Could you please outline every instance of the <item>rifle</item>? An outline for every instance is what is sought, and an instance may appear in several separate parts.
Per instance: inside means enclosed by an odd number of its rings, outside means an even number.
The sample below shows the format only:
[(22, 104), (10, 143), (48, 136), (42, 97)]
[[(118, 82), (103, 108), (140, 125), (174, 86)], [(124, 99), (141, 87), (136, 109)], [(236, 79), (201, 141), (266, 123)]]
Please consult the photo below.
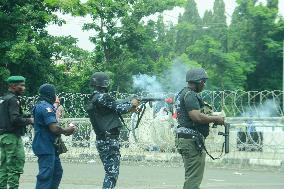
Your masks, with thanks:
[(164, 98), (149, 97), (137, 97), (137, 101), (138, 100), (141, 102), (147, 103), (148, 102), (163, 101), (164, 101)]
[[(220, 135), (224, 136), (224, 142), (222, 146), (222, 150), (221, 154), (218, 158), (214, 158), (210, 155), (209, 155), (213, 160), (215, 159), (219, 159), (222, 155), (225, 147), (225, 154), (228, 153), (229, 153), (229, 137), (230, 123), (225, 122), (224, 126), (225, 128), (224, 132), (218, 132), (218, 135)], [(218, 112), (213, 112), (213, 109), (211, 105), (205, 102), (204, 107), (201, 111), (203, 113), (209, 115), (214, 115), (219, 116), (226, 117), (225, 113), (224, 111)], [(217, 128), (217, 125), (215, 124), (213, 124), (212, 128)]]
[(133, 129), (129, 129), (124, 122), (124, 121), (121, 115), (119, 113), (119, 116), (121, 120), (128, 130), (131, 131), (137, 129), (145, 112), (146, 108), (146, 104), (149, 103), (151, 105), (152, 102), (159, 101), (164, 101), (164, 98), (151, 97), (139, 96), (131, 96), (125, 99), (119, 99), (115, 101), (118, 103), (123, 103), (130, 102), (132, 98), (133, 99), (136, 99), (141, 102), (138, 108), (138, 111), (133, 114), (136, 114), (137, 116), (137, 121), (134, 127), (133, 125), (132, 128)]
[[(225, 122), (224, 127), (225, 127), (225, 131), (223, 132), (218, 132), (218, 135), (221, 135), (225, 137), (224, 144), (223, 142), (222, 153), (224, 148), (225, 148), (225, 153), (229, 153), (229, 135), (230, 123)], [(218, 125), (213, 125), (213, 128), (216, 128), (217, 126)]]
[(147, 103), (151, 103), (157, 101), (164, 101), (164, 98), (147, 97), (146, 97), (137, 97), (136, 99), (140, 101), (141, 103), (138, 109), (137, 117), (138, 117), (135, 127), (133, 129), (139, 128), (138, 127), (144, 114), (146, 109), (146, 105)]

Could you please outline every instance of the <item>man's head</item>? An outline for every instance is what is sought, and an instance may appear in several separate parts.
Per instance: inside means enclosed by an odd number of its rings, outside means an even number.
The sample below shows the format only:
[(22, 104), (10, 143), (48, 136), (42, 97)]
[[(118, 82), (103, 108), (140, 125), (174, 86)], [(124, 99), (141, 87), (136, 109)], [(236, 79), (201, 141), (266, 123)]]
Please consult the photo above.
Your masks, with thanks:
[(91, 87), (98, 88), (103, 88), (107, 89), (107, 88), (109, 85), (109, 78), (107, 74), (103, 72), (96, 72), (91, 76), (90, 85)]
[(195, 91), (197, 92), (201, 92), (204, 89), (206, 81), (208, 78), (208, 76), (206, 72), (203, 68), (193, 68), (188, 71), (186, 75), (186, 80), (191, 88)]
[(54, 85), (46, 83), (46, 84), (41, 85), (39, 89), (40, 98), (41, 97), (45, 99), (51, 103), (53, 104), (55, 102), (56, 98), (56, 90)]
[(25, 81), (26, 79), (22, 76), (11, 76), (6, 80), (7, 82), (9, 87), (9, 91), (10, 91), (16, 94), (17, 95), (23, 95), (25, 91)]

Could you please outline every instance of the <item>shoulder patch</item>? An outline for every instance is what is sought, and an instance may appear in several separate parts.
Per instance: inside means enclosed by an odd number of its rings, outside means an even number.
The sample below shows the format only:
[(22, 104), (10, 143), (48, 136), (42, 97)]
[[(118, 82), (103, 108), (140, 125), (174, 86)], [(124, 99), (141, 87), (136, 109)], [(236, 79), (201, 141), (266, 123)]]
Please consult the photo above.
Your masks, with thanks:
[(0, 101), (0, 105), (1, 104), (5, 101), (1, 99)]
[(49, 112), (49, 113), (54, 111), (51, 109), (53, 108), (48, 107), (47, 109), (46, 107), (47, 112)]

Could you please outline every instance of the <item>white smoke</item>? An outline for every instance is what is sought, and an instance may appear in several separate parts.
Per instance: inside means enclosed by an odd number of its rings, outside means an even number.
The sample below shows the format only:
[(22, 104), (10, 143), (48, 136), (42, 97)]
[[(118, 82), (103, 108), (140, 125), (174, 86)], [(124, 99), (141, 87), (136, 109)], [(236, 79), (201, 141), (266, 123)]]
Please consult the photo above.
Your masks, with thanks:
[(250, 107), (245, 109), (247, 110), (243, 113), (242, 114), (243, 117), (269, 117), (278, 116), (279, 112), (279, 102), (271, 99), (269, 99), (267, 100), (255, 107)]
[(186, 86), (186, 74), (190, 67), (189, 65), (185, 64), (179, 59), (178, 58), (173, 61), (173, 63), (169, 69), (165, 71), (159, 79), (155, 76), (150, 76), (145, 74), (141, 74), (133, 76), (133, 87), (142, 91), (150, 93), (160, 93), (164, 92), (171, 93), (175, 93), (179, 91), (184, 87)]
[(169, 70), (168, 70), (164, 73), (165, 77), (163, 78), (163, 82), (166, 83), (167, 83), (167, 88), (172, 92), (177, 92), (181, 90), (182, 88), (186, 86), (186, 74), (189, 69), (189, 66), (183, 63), (182, 62), (181, 60), (177, 59), (176, 58), (173, 62), (173, 64)]
[(161, 93), (163, 92), (163, 88), (160, 82), (158, 81), (156, 76), (151, 76), (144, 74), (140, 74), (138, 75), (134, 75), (133, 78), (133, 86), (135, 89), (139, 89), (144, 92), (151, 93)]

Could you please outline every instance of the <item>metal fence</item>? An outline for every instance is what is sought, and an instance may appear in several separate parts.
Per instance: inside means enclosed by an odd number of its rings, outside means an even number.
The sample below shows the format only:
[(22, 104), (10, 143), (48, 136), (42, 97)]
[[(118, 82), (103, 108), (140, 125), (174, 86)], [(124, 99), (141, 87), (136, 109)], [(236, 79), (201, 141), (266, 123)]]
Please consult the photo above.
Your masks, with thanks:
[[(245, 116), (256, 117), (262, 117), (283, 116), (282, 103), (283, 91), (276, 90), (274, 91), (205, 91), (201, 93), (202, 97), (210, 104), (212, 105), (215, 111), (219, 111), (224, 110), (228, 117), (241, 117)], [(64, 118), (83, 118), (87, 116), (86, 112), (84, 107), (89, 98), (90, 94), (72, 93), (60, 93), (59, 96), (63, 101), (63, 105), (66, 113)], [(36, 102), (37, 96), (33, 97), (24, 97), (22, 100), (24, 105), (24, 109), (28, 112)], [(175, 94), (173, 93), (154, 93), (150, 94), (144, 93), (134, 94), (137, 96), (142, 96), (163, 97), (165, 98), (170, 97), (174, 98)], [(120, 93), (116, 92), (111, 92), (112, 96), (117, 99), (121, 99), (133, 96), (133, 94)]]
[[(225, 118), (231, 124), (230, 133), (230, 153), (222, 156), (220, 160), (213, 161), (207, 156), (207, 162), (221, 163), (219, 165), (229, 165), (240, 166), (257, 165), (282, 166), (284, 158), (284, 121), (279, 99), (282, 95), (281, 92), (239, 92), (234, 91), (212, 92), (208, 91), (202, 94), (205, 99), (214, 104), (215, 110), (226, 110), (227, 116), (230, 111), (232, 116)], [(133, 121), (130, 114), (124, 117), (126, 122), (127, 128), (122, 128), (120, 137), (122, 146), (121, 151), (123, 161), (129, 161), (143, 163), (163, 162), (167, 165), (183, 164), (180, 155), (176, 152), (175, 145), (175, 137), (174, 130), (177, 124), (170, 111), (165, 111), (166, 105), (158, 110), (153, 106), (148, 106), (140, 125), (136, 130), (132, 129)], [(76, 124), (78, 128), (76, 133), (70, 137), (63, 137), (69, 150), (67, 153), (62, 155), (62, 159), (69, 161), (83, 161), (92, 162), (98, 160), (98, 155), (95, 146), (95, 136), (88, 118), (85, 117), (84, 104), (88, 100), (88, 95), (82, 94), (61, 94), (61, 97), (65, 99), (64, 106), (66, 113), (64, 118), (60, 120), (61, 126), (65, 127), (68, 123), (72, 122)], [(218, 156), (221, 152), (224, 137), (217, 134), (225, 129), (222, 126), (210, 129), (210, 134), (206, 140), (206, 145), (209, 152), (214, 156)], [(31, 143), (33, 136), (33, 132), (31, 129), (24, 138), (27, 155), (28, 158), (34, 158), (31, 148)], [(23, 98), (27, 110), (34, 103), (36, 98)], [(118, 98), (129, 96), (126, 94), (113, 94)], [(172, 95), (163, 95), (164, 98)], [(275, 115), (278, 117), (266, 117)]]

